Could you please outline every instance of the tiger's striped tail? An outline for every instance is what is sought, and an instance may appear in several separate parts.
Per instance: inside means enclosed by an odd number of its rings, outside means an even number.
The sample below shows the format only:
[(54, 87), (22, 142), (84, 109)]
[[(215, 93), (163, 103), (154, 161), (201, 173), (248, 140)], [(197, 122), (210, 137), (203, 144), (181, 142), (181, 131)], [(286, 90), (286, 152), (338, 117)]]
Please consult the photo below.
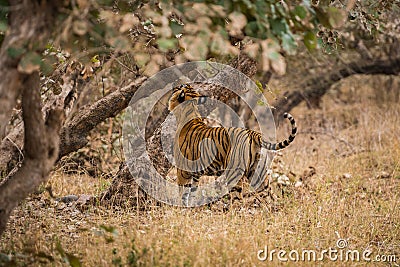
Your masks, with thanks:
[(275, 150), (280, 150), (288, 146), (289, 146), (290, 142), (291, 144), (295, 138), (297, 132), (297, 128), (295, 120), (292, 115), (288, 113), (284, 113), (284, 118), (287, 118), (289, 121), (291, 125), (292, 131), (291, 129), (291, 133), (287, 139), (278, 143), (271, 143), (267, 141), (263, 140), (262, 141), (262, 147), (267, 149), (277, 151)]

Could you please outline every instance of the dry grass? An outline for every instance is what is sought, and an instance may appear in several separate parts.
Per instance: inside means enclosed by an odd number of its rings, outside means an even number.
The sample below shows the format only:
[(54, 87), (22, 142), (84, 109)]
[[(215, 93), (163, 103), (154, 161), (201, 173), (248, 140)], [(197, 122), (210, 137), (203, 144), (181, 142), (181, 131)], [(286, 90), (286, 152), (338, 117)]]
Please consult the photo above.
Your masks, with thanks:
[[(81, 212), (74, 207), (55, 202), (44, 192), (31, 197), (14, 214), (7, 231), (1, 240), (0, 251), (13, 257), (19, 265), (65, 265), (55, 247), (58, 239), (65, 251), (79, 257), (85, 266), (137, 265), (152, 266), (250, 266), (261, 265), (256, 252), (264, 248), (289, 251), (307, 249), (319, 252), (325, 249), (336, 248), (336, 242), (340, 237), (348, 242), (347, 249), (362, 251), (368, 249), (372, 251), (371, 260), (377, 255), (397, 255), (397, 262), (389, 264), (375, 262), (370, 265), (387, 265), (398, 266), (400, 262), (400, 106), (396, 103), (377, 103), (374, 99), (366, 97), (349, 104), (338, 103), (333, 95), (324, 98), (322, 110), (310, 110), (300, 107), (293, 112), (299, 123), (300, 134), (294, 144), (284, 151), (278, 169), (288, 175), (293, 182), (303, 180), (300, 186), (288, 186), (283, 197), (277, 200), (275, 208), (265, 205), (261, 207), (244, 206), (224, 212), (214, 211), (206, 207), (187, 209), (164, 206), (151, 208), (145, 211), (92, 208)], [(105, 188), (108, 182), (87, 176), (70, 176), (57, 172), (49, 181), (56, 195), (77, 194), (96, 194)], [(346, 265), (350, 262), (330, 261), (326, 256), (323, 265)], [(316, 174), (310, 177), (302, 174), (311, 166), (315, 168)], [(309, 261), (295, 263), (308, 267)], [(274, 265), (280, 263), (274, 254)], [(277, 134), (284, 136), (284, 129)], [(360, 261), (359, 265), (365, 265), (366, 261)], [(267, 260), (264, 264), (273, 265)], [(310, 262), (314, 265), (323, 262)], [(101, 225), (115, 227), (110, 229)], [(52, 256), (50, 260), (43, 256)], [(360, 94), (361, 90), (352, 93)]]

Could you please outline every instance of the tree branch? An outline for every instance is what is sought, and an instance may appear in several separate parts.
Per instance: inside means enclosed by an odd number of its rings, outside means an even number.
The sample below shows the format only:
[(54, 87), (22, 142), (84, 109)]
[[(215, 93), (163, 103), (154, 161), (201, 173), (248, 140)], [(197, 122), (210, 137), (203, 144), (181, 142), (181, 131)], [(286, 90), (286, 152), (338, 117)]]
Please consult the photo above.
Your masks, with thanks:
[(86, 145), (88, 141), (87, 137), (90, 131), (107, 118), (114, 117), (127, 107), (132, 97), (137, 90), (147, 78), (145, 77), (141, 77), (122, 88), (102, 98), (90, 106), (86, 106), (79, 110), (75, 116), (62, 127), (60, 141), (61, 139), (59, 158), (79, 149)]
[(275, 120), (281, 120), (284, 112), (288, 112), (301, 103), (308, 100), (313, 99), (317, 101), (329, 90), (332, 85), (341, 80), (355, 74), (367, 74), (371, 75), (373, 74), (396, 75), (400, 73), (400, 58), (397, 54), (396, 57), (387, 59), (379, 59), (371, 61), (352, 62), (345, 67), (333, 71), (328, 73), (324, 73), (308, 79), (301, 83), (298, 89), (288, 94), (285, 98), (278, 101), (273, 105), (275, 107), (274, 114)]

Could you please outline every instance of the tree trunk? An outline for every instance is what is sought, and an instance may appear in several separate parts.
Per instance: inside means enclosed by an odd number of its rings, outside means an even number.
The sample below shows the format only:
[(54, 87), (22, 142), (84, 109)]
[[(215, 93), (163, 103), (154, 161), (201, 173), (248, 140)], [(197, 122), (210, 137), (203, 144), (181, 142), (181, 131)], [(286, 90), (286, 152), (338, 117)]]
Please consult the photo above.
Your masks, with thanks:
[(49, 3), (43, 4), (39, 1), (8, 0), (10, 5), (9, 22), (9, 28), (1, 47), (0, 52), (0, 117), (0, 140), (2, 140), (6, 133), (6, 128), (13, 108), (15, 107), (17, 99), (21, 91), (22, 74), (17, 69), (21, 55), (16, 54), (12, 54), (12, 50), (28, 49), (27, 45), (33, 41), (37, 43), (46, 42), (50, 32), (56, 10), (58, 1), (50, 1)]
[(57, 108), (52, 110), (48, 115), (48, 119), (46, 125), (41, 110), (41, 102), (39, 73), (35, 72), (26, 77), (22, 82), (23, 89), (22, 96), (22, 104), (24, 127), (24, 141), (25, 145), (24, 154), (24, 160), (21, 167), (13, 176), (2, 183), (0, 187), (0, 235), (4, 232), (9, 217), (13, 209), (23, 200), (39, 186), (39, 184), (45, 181), (56, 160), (58, 155), (59, 137), (59, 132), (61, 125), (61, 120), (63, 113), (63, 108)]
[[(20, 73), (18, 66), (24, 53), (31, 48), (30, 44), (34, 43), (38, 47), (44, 47), (51, 32), (57, 10), (58, 1), (36, 1), (10, 0), (9, 27), (1, 47), (0, 54), (0, 136), (4, 137), (6, 133), (6, 128), (9, 122), (11, 113), (16, 104), (17, 98), (22, 94), (21, 100), (22, 104), (24, 125), (24, 141), (25, 145), (24, 154), (24, 160), (21, 167), (17, 170), (13, 176), (3, 180), (0, 186), (0, 236), (5, 229), (9, 216), (18, 203), (27, 197), (29, 193), (33, 192), (39, 184), (45, 180), (58, 155), (58, 146), (60, 122), (63, 111), (57, 108), (53, 109), (48, 115), (47, 123), (45, 124), (41, 110), (41, 101), (39, 72), (31, 70), (28, 74)], [(11, 51), (22, 51), (22, 53), (15, 53)]]

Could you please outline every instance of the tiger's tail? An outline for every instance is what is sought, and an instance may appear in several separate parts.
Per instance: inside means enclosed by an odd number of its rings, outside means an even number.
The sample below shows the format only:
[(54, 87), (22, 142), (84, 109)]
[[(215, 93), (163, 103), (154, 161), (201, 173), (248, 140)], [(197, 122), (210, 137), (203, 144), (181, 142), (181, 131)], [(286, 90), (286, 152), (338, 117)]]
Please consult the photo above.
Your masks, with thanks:
[(280, 150), (288, 146), (289, 146), (289, 144), (293, 142), (297, 133), (297, 128), (295, 120), (292, 115), (288, 113), (284, 113), (284, 118), (287, 118), (289, 121), (291, 125), (291, 133), (287, 139), (278, 143), (273, 143), (263, 140), (262, 141), (262, 147), (267, 149), (268, 150), (272, 150), (277, 151), (275, 150)]

